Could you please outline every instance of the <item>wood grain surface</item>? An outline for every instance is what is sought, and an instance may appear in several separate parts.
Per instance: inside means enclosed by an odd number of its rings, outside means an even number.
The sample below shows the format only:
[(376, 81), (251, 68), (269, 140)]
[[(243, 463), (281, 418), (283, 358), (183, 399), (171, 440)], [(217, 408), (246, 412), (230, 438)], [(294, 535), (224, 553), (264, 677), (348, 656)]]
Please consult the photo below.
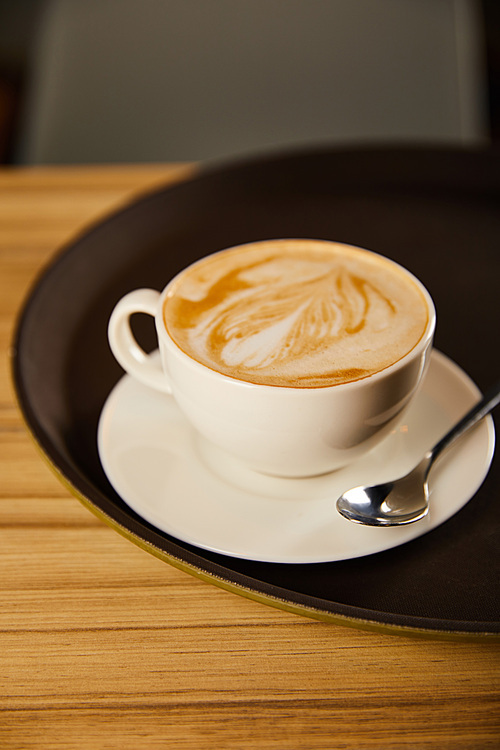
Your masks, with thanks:
[(302, 748), (307, 749), (362, 748), (496, 748), (500, 746), (500, 644), (489, 642), (450, 642), (371, 633), (305, 619), (226, 592), (183, 573), (139, 549), (93, 516), (56, 480), (25, 428), (14, 398), (7, 358), (16, 314), (37, 274), (59, 248), (88, 225), (142, 192), (187, 175), (191, 168), (183, 165), (4, 169), (0, 174), (0, 534), (0, 747), (5, 750), (57, 748)]

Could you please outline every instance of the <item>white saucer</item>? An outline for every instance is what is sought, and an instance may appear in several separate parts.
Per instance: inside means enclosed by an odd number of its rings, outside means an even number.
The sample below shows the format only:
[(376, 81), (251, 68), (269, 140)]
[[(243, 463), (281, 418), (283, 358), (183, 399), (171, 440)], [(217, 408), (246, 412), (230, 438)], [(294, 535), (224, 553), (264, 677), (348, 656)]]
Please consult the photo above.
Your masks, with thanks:
[(389, 480), (406, 472), (478, 399), (479, 390), (459, 367), (441, 353), (434, 350), (426, 379), (403, 424), (356, 464), (324, 476), (304, 479), (283, 479), (258, 475), (199, 437), (185, 420), (172, 398), (149, 389), (126, 374), (108, 397), (101, 415), (98, 432), (98, 448), (103, 467), (111, 483), (123, 500), (141, 517), (161, 530), (179, 539), (207, 550), (252, 560), (286, 563), (309, 563), (345, 560), (389, 549), (419, 536), (442, 523), (464, 506), (480, 487), (487, 473), (493, 456), (495, 438), (492, 420), (489, 416), (447, 452), (431, 473), (431, 508), (427, 518), (411, 525), (397, 528), (376, 528), (360, 526), (342, 518), (334, 507), (337, 497), (352, 486)]

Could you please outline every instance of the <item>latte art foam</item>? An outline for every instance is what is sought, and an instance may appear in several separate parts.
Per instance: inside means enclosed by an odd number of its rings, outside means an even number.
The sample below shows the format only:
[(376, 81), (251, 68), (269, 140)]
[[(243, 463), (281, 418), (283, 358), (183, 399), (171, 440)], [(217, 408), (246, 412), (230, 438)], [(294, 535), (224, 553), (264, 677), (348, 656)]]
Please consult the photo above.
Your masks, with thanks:
[(166, 329), (178, 346), (193, 359), (228, 376), (249, 382), (288, 387), (322, 387), (361, 379), (392, 365), (415, 347), (424, 334), (428, 321), (428, 307), (422, 291), (403, 270), (381, 257), (367, 251), (334, 243), (308, 240), (280, 240), (249, 244), (212, 255), (188, 268), (177, 277), (169, 288), (163, 311)]

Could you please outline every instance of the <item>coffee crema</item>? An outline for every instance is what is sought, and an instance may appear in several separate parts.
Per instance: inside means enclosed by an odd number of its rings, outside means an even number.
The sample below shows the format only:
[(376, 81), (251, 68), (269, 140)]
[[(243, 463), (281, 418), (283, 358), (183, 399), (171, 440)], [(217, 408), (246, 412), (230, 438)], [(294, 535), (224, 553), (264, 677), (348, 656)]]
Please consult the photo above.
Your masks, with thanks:
[(188, 356), (214, 370), (239, 380), (272, 386), (318, 388), (359, 380), (385, 369), (402, 358), (416, 346), (425, 333), (429, 318), (428, 304), (420, 288), (406, 272), (383, 257), (355, 247), (319, 240), (270, 240), (228, 249), (202, 259), (179, 274), (168, 288), (163, 309), (164, 324), (171, 338)]

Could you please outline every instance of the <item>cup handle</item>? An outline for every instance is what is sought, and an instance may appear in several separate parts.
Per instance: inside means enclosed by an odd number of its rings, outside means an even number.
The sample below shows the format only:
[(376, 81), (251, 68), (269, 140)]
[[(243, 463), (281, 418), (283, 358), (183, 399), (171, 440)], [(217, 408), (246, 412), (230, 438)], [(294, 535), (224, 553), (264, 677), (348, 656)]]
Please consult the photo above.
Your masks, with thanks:
[(108, 339), (113, 354), (118, 362), (129, 374), (148, 386), (171, 395), (171, 388), (160, 363), (149, 356), (137, 342), (131, 330), (130, 321), (131, 316), (136, 313), (145, 313), (156, 317), (160, 295), (158, 291), (151, 289), (137, 289), (124, 296), (116, 305), (111, 315), (108, 326)]

